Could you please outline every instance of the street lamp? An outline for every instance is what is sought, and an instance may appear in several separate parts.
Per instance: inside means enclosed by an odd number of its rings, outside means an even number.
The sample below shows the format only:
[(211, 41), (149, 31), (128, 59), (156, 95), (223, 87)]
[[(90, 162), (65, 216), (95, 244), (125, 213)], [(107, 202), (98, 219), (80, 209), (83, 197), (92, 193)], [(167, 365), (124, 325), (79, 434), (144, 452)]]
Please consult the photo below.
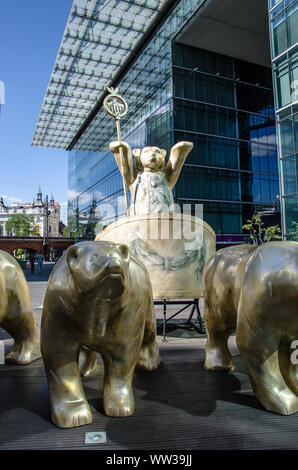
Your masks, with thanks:
[(43, 236), (43, 255), (45, 259), (46, 251), (46, 247), (48, 244), (48, 217), (50, 213), (49, 209), (48, 208), (48, 195), (46, 195), (45, 200), (43, 204), (44, 225)]

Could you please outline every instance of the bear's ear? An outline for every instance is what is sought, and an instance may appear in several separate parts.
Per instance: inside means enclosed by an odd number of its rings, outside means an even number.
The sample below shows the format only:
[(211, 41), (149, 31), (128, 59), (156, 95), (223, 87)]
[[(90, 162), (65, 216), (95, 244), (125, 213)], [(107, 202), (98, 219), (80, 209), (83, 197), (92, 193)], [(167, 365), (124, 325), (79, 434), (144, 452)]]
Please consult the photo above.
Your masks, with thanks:
[(130, 260), (131, 254), (130, 250), (128, 246), (124, 244), (119, 244), (118, 247), (121, 255), (126, 263), (129, 264)]
[(67, 263), (71, 271), (74, 269), (76, 270), (78, 268), (78, 264), (79, 248), (77, 245), (73, 245), (68, 249), (66, 253), (66, 257)]
[(66, 256), (66, 260), (74, 283), (79, 292), (87, 292), (92, 289), (93, 283), (93, 276), (92, 269), (90, 269), (90, 264), (88, 261), (88, 251), (84, 246), (80, 246), (80, 244), (76, 244), (67, 249)]
[(142, 172), (144, 169), (140, 158), (142, 149), (134, 149), (132, 152), (133, 155), (135, 159), (136, 163), (137, 170)]
[(75, 285), (80, 292), (84, 292), (88, 290), (88, 284), (86, 287), (86, 275), (82, 272), (82, 268), (80, 260), (80, 256), (83, 248), (77, 245), (73, 245), (67, 250), (66, 255), (66, 259)]

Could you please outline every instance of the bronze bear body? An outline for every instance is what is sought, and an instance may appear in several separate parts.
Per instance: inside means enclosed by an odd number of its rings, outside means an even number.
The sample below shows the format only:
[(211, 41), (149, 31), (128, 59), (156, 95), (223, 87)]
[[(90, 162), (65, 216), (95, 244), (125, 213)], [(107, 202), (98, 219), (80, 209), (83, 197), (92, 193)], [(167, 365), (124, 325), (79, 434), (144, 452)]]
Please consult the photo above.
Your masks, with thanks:
[(293, 347), (298, 338), (298, 242), (268, 242), (258, 247), (251, 245), (240, 245), (219, 250), (208, 262), (203, 272), (203, 285), (205, 296), (205, 319), (207, 331), (206, 355), (204, 367), (208, 370), (232, 370), (234, 366), (227, 342), (232, 331), (236, 329), (236, 339), (238, 348), (247, 370), (255, 395), (266, 409), (287, 416), (298, 411), (298, 361), (294, 360)]
[[(51, 404), (52, 421), (59, 427), (66, 428), (92, 423), (92, 415), (83, 390), (80, 376), (79, 353), (83, 346), (86, 355), (85, 362), (81, 368), (81, 373), (87, 373), (92, 369), (96, 351), (102, 355), (105, 369), (103, 398), (105, 413), (110, 416), (128, 416), (134, 413), (135, 408), (132, 381), (134, 370), (136, 365), (149, 370), (157, 369), (159, 362), (159, 354), (156, 342), (156, 323), (150, 281), (147, 271), (143, 264), (134, 258), (126, 245), (103, 242), (92, 241), (79, 243), (70, 247), (57, 264), (51, 274), (45, 298), (41, 329), (41, 347), (47, 375)], [(86, 354), (86, 348), (92, 352)]]
[(0, 250), (0, 326), (8, 332), (15, 341), (12, 348), (5, 358), (6, 363), (27, 364), (41, 357), (40, 350), (40, 343), (37, 331), (37, 328), (32, 308), (28, 284), (21, 268), (17, 261), (7, 252)]

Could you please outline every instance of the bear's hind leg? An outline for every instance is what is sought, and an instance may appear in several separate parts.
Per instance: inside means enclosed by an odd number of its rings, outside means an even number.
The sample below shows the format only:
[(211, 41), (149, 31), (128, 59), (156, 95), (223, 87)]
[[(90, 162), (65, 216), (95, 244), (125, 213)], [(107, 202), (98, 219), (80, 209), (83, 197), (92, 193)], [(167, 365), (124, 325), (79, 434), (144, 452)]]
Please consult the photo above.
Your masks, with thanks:
[(59, 338), (57, 332), (44, 328), (46, 334), (42, 335), (42, 354), (45, 366), (48, 382), (51, 405), (52, 422), (60, 428), (70, 428), (85, 425), (92, 422), (92, 415), (84, 393), (80, 376), (78, 365), (79, 345), (70, 341), (65, 335)]
[(291, 340), (283, 336), (279, 344), (278, 352), (279, 364), (282, 375), (286, 383), (291, 390), (298, 396), (298, 365), (297, 340)]
[(152, 306), (150, 304), (148, 315), (148, 319), (145, 324), (144, 335), (143, 341), (140, 353), (138, 359), (137, 363), (137, 367), (150, 371), (157, 369), (161, 361), (159, 353), (159, 349), (156, 340), (156, 319), (155, 312)]
[(152, 371), (157, 369), (161, 361), (160, 355), (159, 354), (159, 350), (158, 346), (156, 342), (156, 334), (152, 333), (143, 344), (138, 358), (137, 367), (148, 371)]
[(41, 357), (40, 346), (40, 342), (37, 331), (37, 327), (35, 322), (34, 315), (32, 310), (26, 310), (19, 305), (18, 304), (14, 310), (14, 315), (12, 316), (10, 312), (7, 315), (1, 326), (13, 337), (14, 343), (10, 351), (5, 358), (5, 362), (16, 364), (27, 364), (33, 362)]
[(11, 335), (14, 340), (13, 346), (11, 350), (7, 355), (5, 359), (7, 363), (22, 364), (27, 364), (41, 357), (40, 348), (40, 343), (35, 319), (31, 304), (29, 288), (22, 270), (11, 267), (11, 270), (7, 270), (6, 282), (7, 302), (7, 307), (4, 315), (1, 315), (1, 326)]
[(95, 372), (97, 368), (97, 365), (96, 352), (87, 348), (83, 346), (82, 346), (80, 350), (79, 359), (79, 365), (80, 375), (86, 377), (92, 376)]
[(207, 340), (205, 348), (205, 357), (204, 368), (205, 370), (220, 371), (229, 371), (234, 369), (234, 365), (231, 353), (228, 347), (228, 338), (235, 328), (234, 322), (227, 318), (219, 312), (215, 315), (212, 309), (205, 304), (204, 318), (207, 334)]
[(277, 332), (275, 333), (272, 328), (265, 329), (256, 326), (252, 328), (247, 324), (243, 326), (238, 325), (236, 335), (238, 348), (249, 375), (252, 387), (257, 398), (267, 410), (283, 415), (289, 415), (298, 411), (298, 396), (291, 391), (283, 377), (280, 368), (278, 351), (280, 339)]

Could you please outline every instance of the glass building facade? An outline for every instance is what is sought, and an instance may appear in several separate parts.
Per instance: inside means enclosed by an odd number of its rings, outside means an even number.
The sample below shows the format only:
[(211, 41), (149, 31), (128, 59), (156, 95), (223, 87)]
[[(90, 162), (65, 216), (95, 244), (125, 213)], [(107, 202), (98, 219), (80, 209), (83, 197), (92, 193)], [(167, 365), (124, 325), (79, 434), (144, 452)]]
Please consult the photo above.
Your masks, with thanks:
[[(118, 85), (120, 92), (128, 102), (129, 112), (121, 122), (122, 138), (134, 148), (150, 145), (156, 145), (166, 149), (168, 154), (172, 145), (181, 140), (188, 140), (194, 142), (194, 148), (188, 157), (174, 191), (175, 201), (181, 204), (203, 204), (204, 219), (211, 225), (217, 234), (218, 243), (242, 242), (242, 226), (253, 213), (277, 207), (277, 196), (280, 192), (278, 174), (275, 117), (273, 98), (271, 69), (175, 42), (175, 36), (198, 9), (200, 1), (182, 0), (153, 38)], [(92, 208), (96, 207), (105, 225), (126, 213), (123, 201), (122, 180), (113, 156), (108, 150), (109, 141), (116, 139), (116, 131), (114, 122), (102, 108), (69, 153), (69, 191), (68, 224), (74, 228), (78, 217), (85, 218)], [(114, 208), (111, 214), (110, 205)]]
[(279, 158), (279, 166), (281, 186), (281, 204), (283, 235), (285, 239), (298, 241), (298, 4), (297, 0), (269, 0), (269, 9), (272, 63), (274, 82)]
[(224, 236), (242, 233), (242, 226), (252, 214), (272, 207), (279, 192), (279, 184), (277, 162), (275, 117), (273, 102), (271, 70), (263, 67), (214, 53), (175, 43), (173, 43), (173, 71), (174, 141), (189, 140), (194, 142), (194, 147), (183, 169), (175, 190), (175, 196), (178, 201), (185, 202), (203, 203), (204, 218), (214, 229), (216, 233)]

